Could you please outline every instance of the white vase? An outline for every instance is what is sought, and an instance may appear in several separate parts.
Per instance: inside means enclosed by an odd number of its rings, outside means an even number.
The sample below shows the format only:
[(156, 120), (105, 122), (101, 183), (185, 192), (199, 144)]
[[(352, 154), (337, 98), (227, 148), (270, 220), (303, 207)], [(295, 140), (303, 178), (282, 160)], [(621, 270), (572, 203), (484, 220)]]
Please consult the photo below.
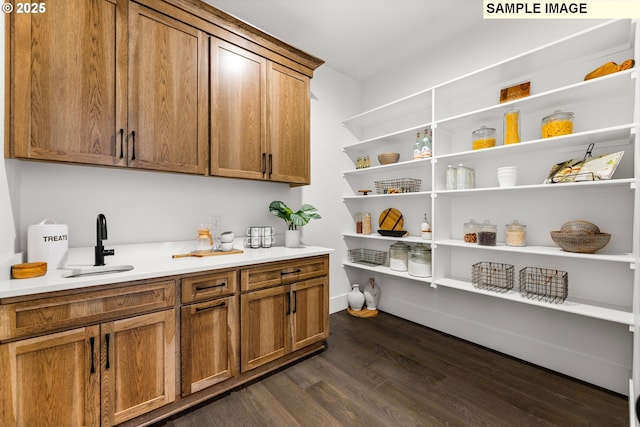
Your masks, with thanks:
[(360, 311), (365, 303), (365, 297), (359, 289), (359, 285), (355, 283), (352, 287), (352, 291), (348, 293), (347, 298), (348, 296), (348, 303), (350, 308), (354, 311)]
[(298, 230), (286, 230), (285, 233), (285, 247), (294, 248), (300, 247), (301, 237), (301, 230), (297, 229)]
[(369, 283), (363, 290), (366, 305), (367, 309), (372, 310), (377, 310), (377, 305), (379, 301), (380, 296), (380, 292), (379, 287), (376, 286), (373, 278), (370, 278)]

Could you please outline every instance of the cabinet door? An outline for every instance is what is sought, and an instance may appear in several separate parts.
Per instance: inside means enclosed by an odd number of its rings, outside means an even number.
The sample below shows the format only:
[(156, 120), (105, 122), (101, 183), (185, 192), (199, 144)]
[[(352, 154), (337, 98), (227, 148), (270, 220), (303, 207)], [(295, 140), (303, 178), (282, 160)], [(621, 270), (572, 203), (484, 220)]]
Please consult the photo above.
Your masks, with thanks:
[(327, 276), (302, 282), (296, 283), (292, 288), (292, 352), (315, 342), (328, 338), (329, 333), (328, 280)]
[(308, 77), (280, 65), (270, 62), (268, 72), (269, 89), (268, 94), (268, 144), (270, 156), (268, 160), (267, 169), (269, 179), (296, 184), (310, 184), (310, 83)]
[(181, 312), (181, 349), (182, 395), (185, 396), (235, 376), (237, 372), (237, 361), (236, 354), (238, 350), (237, 310), (236, 297), (232, 296), (182, 307)]
[(126, 105), (119, 92), (119, 86), (126, 71), (126, 53), (123, 61), (119, 47), (126, 36), (126, 1), (98, 0), (69, 1), (65, 0), (47, 0), (45, 13), (10, 15), (13, 22), (12, 70), (13, 88), (11, 99), (11, 111), (13, 123), (11, 134), (12, 155), (16, 157), (106, 165), (126, 165), (126, 158), (119, 158), (122, 153), (120, 132), (126, 125)]
[(101, 324), (102, 409), (103, 425), (115, 425), (174, 401), (175, 397), (176, 349), (176, 326), (175, 309), (163, 311)]
[(91, 326), (0, 345), (0, 365), (2, 369), (0, 377), (0, 426), (100, 426), (99, 326)]
[(266, 123), (265, 119), (266, 79), (266, 60), (261, 57), (236, 46), (215, 38), (211, 38), (211, 170), (212, 175), (256, 179), (265, 179), (267, 156), (265, 144)]
[(140, 168), (200, 174), (206, 174), (208, 161), (207, 76), (207, 39), (204, 33), (173, 19), (130, 1), (129, 6), (129, 93), (128, 112), (129, 126), (128, 139), (129, 143), (128, 152), (129, 165)]
[(245, 372), (279, 358), (290, 352), (291, 346), (289, 316), (291, 309), (289, 286), (280, 286), (273, 288), (251, 292), (241, 296), (241, 371)]

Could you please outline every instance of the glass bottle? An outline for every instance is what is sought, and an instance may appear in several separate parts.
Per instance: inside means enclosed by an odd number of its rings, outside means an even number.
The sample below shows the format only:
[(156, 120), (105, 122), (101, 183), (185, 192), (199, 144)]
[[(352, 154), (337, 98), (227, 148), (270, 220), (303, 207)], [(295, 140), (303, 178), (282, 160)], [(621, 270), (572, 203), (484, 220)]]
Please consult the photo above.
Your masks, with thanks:
[(356, 233), (358, 234), (362, 234), (362, 224), (363, 226), (362, 219), (362, 213), (357, 213), (356, 216)]
[(366, 234), (367, 235), (371, 234), (371, 214), (368, 212), (363, 212), (362, 215), (362, 234)]
[(414, 146), (413, 155), (414, 159), (420, 159), (421, 155), (422, 141), (420, 137), (420, 133), (418, 132), (416, 136), (416, 140), (414, 144)]
[(446, 190), (453, 190), (457, 189), (457, 185), (456, 170), (452, 165), (448, 165), (448, 167), (446, 173)]
[(520, 142), (520, 136), (519, 125), (520, 119), (519, 114), (519, 110), (515, 109), (505, 112), (504, 119), (504, 145), (512, 144)]
[(456, 188), (459, 189), (464, 189), (468, 188), (468, 176), (467, 169), (463, 164), (459, 164), (456, 170)]
[(424, 134), (421, 145), (421, 158), (430, 158), (432, 155), (432, 144), (429, 132), (429, 129), (425, 129)]
[(408, 255), (409, 247), (405, 244), (401, 242), (396, 242), (390, 246), (389, 254), (390, 264), (390, 269), (396, 271), (408, 271)]

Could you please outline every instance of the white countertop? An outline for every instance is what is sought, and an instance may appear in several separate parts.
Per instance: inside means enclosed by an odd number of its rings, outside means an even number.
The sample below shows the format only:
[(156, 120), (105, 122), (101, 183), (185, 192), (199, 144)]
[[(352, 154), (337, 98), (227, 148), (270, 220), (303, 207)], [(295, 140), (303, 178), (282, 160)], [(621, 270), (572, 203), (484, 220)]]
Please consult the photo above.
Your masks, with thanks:
[(91, 267), (94, 262), (94, 247), (69, 249), (67, 262), (64, 269), (49, 270), (45, 276), (27, 279), (0, 280), (0, 298), (4, 298), (73, 289), (131, 281), (198, 272), (217, 269), (231, 268), (254, 264), (328, 254), (334, 249), (312, 246), (304, 246), (297, 248), (288, 248), (281, 246), (257, 249), (243, 248), (243, 239), (236, 239), (234, 248), (244, 250), (242, 254), (231, 254), (203, 257), (172, 258), (172, 255), (189, 253), (195, 249), (195, 242), (191, 241), (112, 246), (106, 241), (105, 249), (115, 249), (115, 255), (105, 257), (105, 265), (133, 265), (134, 269), (129, 271), (72, 278), (61, 277), (72, 269)]

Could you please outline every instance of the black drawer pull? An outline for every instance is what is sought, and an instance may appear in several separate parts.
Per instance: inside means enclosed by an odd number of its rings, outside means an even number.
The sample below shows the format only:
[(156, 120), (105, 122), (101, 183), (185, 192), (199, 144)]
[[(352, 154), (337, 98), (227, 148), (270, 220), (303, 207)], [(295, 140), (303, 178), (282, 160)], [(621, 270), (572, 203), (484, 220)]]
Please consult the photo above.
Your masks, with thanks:
[(124, 156), (123, 148), (124, 130), (122, 127), (120, 130), (120, 158), (122, 159)]
[(281, 276), (292, 274), (297, 274), (301, 273), (301, 271), (300, 269), (296, 269), (296, 270), (288, 272), (281, 272)]
[(110, 369), (110, 359), (109, 355), (110, 351), (110, 335), (108, 332), (105, 336), (106, 346), (106, 361), (105, 368), (106, 370)]
[(132, 153), (131, 160), (136, 160), (135, 147), (136, 142), (135, 141), (136, 135), (135, 131), (132, 131)]
[(226, 282), (222, 282), (222, 283), (214, 285), (208, 286), (196, 286), (196, 291), (201, 291), (209, 289), (212, 289), (220, 287), (226, 287), (227, 285), (227, 283)]
[(196, 314), (197, 313), (209, 310), (220, 307), (224, 307), (226, 304), (226, 302), (224, 301), (220, 303), (218, 303), (218, 304), (206, 307), (197, 307), (195, 310)]
[(295, 313), (296, 313), (297, 309), (297, 291), (293, 291), (293, 293), (294, 307), (292, 312)]
[(91, 363), (90, 372), (91, 374), (95, 373), (94, 354), (95, 341), (95, 337), (91, 337), (90, 339), (91, 351)]

